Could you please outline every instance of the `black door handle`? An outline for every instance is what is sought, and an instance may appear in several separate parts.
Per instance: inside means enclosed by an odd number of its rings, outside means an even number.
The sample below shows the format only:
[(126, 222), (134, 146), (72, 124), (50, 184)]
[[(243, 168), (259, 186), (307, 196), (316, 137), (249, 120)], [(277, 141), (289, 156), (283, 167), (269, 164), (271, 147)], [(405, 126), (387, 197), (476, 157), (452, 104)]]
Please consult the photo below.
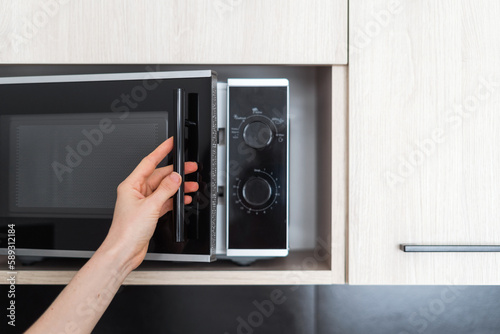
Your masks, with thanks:
[(174, 196), (173, 203), (173, 212), (175, 228), (175, 242), (184, 242), (185, 238), (184, 207), (184, 183), (185, 173), (184, 169), (185, 161), (185, 131), (186, 95), (184, 90), (179, 88), (174, 90), (174, 120), (175, 124), (173, 162), (174, 171), (178, 173), (182, 178), (182, 182), (177, 192)]

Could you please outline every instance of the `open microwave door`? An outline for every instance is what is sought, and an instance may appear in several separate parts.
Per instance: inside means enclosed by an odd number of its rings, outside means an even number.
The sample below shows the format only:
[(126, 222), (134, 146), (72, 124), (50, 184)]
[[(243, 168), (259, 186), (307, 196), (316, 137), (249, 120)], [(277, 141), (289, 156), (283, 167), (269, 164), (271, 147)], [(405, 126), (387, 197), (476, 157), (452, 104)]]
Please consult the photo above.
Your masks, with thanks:
[(0, 226), (5, 229), (10, 223), (16, 226), (16, 255), (24, 256), (90, 257), (104, 239), (111, 224), (118, 184), (124, 180), (141, 160), (168, 137), (173, 136), (176, 144), (172, 157), (164, 160), (159, 166), (175, 163), (175, 169), (182, 173), (183, 161), (196, 161), (200, 165), (197, 173), (186, 175), (184, 179), (200, 182), (200, 189), (193, 197), (193, 203), (184, 207), (182, 191), (178, 191), (176, 213), (170, 212), (159, 220), (154, 236), (151, 240), (146, 259), (156, 260), (209, 262), (215, 260), (215, 241), (217, 189), (216, 180), (217, 152), (216, 73), (208, 71), (157, 72), (0, 78)]

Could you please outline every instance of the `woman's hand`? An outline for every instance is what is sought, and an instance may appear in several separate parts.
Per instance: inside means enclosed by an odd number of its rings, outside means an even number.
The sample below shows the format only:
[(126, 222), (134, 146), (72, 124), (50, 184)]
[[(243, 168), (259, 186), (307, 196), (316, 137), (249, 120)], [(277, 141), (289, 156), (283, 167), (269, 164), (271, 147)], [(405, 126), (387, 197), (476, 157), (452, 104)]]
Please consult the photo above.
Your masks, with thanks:
[[(156, 167), (173, 148), (173, 138), (169, 138), (145, 158), (141, 162), (128, 178), (119, 185), (116, 205), (112, 224), (107, 236), (102, 245), (91, 258), (73, 278), (44, 314), (40, 318), (26, 333), (34, 334), (43, 333), (90, 333), (115, 295), (118, 289), (130, 272), (138, 266), (143, 260), (147, 251), (149, 241), (152, 236), (159, 218), (171, 209), (173, 204), (171, 198), (177, 191), (182, 181), (180, 176), (173, 172), (172, 166), (155, 169)], [(193, 192), (198, 190), (198, 184), (194, 182), (185, 182), (185, 192)], [(185, 166), (185, 173), (191, 173), (197, 170), (197, 164), (189, 161)], [(185, 196), (185, 203), (189, 204), (193, 198), (189, 196)]]
[[(147, 252), (149, 241), (155, 230), (158, 219), (173, 208), (172, 197), (177, 191), (182, 181), (180, 175), (173, 171), (173, 166), (169, 166), (156, 169), (157, 166), (173, 148), (173, 136), (155, 149), (152, 153), (145, 157), (130, 175), (118, 186), (116, 202), (112, 225), (105, 240), (100, 248), (100, 251), (116, 252), (128, 266), (130, 270), (135, 269), (143, 260)], [(198, 182), (185, 182), (185, 193), (198, 191)], [(185, 162), (185, 174), (197, 171), (197, 164), (193, 162)], [(187, 205), (192, 202), (192, 198), (186, 194), (184, 201)]]

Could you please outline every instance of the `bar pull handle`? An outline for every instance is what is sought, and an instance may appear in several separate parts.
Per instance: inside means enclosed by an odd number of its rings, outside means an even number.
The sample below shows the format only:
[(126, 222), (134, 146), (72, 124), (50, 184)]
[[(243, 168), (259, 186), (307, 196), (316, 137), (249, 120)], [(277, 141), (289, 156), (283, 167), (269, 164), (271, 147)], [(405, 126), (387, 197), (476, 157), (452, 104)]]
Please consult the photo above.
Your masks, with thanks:
[(400, 249), (405, 252), (500, 252), (500, 245), (419, 245), (401, 244)]
[(178, 190), (173, 199), (173, 213), (175, 228), (175, 242), (185, 242), (184, 201), (184, 183), (185, 173), (184, 169), (185, 161), (185, 142), (186, 98), (185, 90), (179, 88), (174, 90), (174, 125), (175, 129), (174, 138), (173, 166), (175, 171), (182, 177), (182, 182)]

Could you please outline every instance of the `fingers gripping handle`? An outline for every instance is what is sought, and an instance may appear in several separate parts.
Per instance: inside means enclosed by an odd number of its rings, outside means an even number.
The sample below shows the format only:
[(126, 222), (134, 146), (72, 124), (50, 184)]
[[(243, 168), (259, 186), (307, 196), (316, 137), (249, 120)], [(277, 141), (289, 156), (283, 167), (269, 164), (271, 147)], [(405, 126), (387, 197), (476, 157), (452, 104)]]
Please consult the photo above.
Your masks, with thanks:
[(174, 141), (175, 145), (173, 157), (174, 171), (178, 173), (182, 178), (183, 181), (174, 197), (173, 213), (175, 226), (175, 242), (184, 242), (185, 237), (184, 220), (184, 180), (185, 174), (184, 170), (185, 158), (185, 123), (186, 101), (186, 95), (183, 89), (174, 89), (174, 104), (175, 126)]

